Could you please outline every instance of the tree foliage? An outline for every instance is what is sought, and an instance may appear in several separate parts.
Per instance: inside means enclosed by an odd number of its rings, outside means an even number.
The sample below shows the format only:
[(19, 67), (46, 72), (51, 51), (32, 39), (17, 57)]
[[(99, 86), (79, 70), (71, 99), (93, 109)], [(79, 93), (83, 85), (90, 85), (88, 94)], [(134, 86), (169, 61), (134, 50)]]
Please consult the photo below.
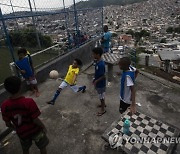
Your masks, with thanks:
[(166, 30), (167, 33), (172, 33), (173, 31), (173, 27), (168, 27)]
[[(148, 0), (104, 0), (103, 3), (104, 6), (113, 5), (124, 5), (136, 3), (146, 1)], [(77, 8), (94, 7), (100, 7), (102, 6), (102, 2), (99, 0), (90, 0), (86, 1), (82, 1), (78, 3), (77, 4)]]
[(166, 29), (166, 32), (169, 33), (174, 33), (172, 32), (176, 33), (180, 33), (180, 25), (177, 27), (171, 27), (171, 26)]
[(130, 29), (126, 32), (126, 34), (130, 34), (133, 38), (134, 36), (134, 31), (131, 29)]
[(162, 38), (160, 41), (160, 43), (167, 43), (166, 38)]
[[(23, 30), (19, 30), (11, 31), (10, 34), (11, 41), (13, 45), (13, 46), (17, 46), (30, 47), (37, 47), (38, 45), (37, 39), (36, 36), (36, 31), (33, 29), (21, 29)], [(46, 35), (42, 35), (42, 34), (38, 32), (40, 42), (43, 48), (44, 47), (48, 47), (52, 45), (52, 41), (50, 37)]]
[(140, 32), (136, 31), (138, 32), (134, 32), (134, 31), (130, 29), (125, 33), (128, 34), (132, 35), (132, 37), (136, 39), (137, 42), (139, 42), (142, 37), (149, 37), (150, 35), (150, 33), (149, 32), (145, 30), (141, 30)]

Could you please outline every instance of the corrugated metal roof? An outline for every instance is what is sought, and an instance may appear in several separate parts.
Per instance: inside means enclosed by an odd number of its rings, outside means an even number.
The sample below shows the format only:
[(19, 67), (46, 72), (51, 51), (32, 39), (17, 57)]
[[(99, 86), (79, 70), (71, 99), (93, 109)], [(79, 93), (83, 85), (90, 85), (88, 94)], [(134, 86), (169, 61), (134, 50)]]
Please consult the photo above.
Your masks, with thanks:
[(164, 48), (165, 49), (158, 50), (158, 53), (162, 61), (163, 60), (180, 60), (180, 50), (175, 50)]

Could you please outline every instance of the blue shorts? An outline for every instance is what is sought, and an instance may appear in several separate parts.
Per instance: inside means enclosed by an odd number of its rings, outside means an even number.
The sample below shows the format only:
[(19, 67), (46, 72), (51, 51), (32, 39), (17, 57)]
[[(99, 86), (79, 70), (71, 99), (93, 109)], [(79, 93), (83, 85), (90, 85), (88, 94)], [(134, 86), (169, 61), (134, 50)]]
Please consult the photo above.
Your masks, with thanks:
[(108, 47), (104, 47), (103, 51), (105, 52), (103, 53), (109, 52), (109, 48)]
[(98, 88), (96, 86), (95, 90), (96, 89), (98, 94), (101, 94), (105, 93), (106, 89), (106, 87)]

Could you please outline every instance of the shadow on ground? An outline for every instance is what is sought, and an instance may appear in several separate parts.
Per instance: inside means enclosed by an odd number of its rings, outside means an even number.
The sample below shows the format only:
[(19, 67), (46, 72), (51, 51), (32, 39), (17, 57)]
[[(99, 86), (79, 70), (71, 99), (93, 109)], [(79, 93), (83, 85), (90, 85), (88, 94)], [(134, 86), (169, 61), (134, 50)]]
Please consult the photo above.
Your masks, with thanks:
[[(48, 136), (50, 140), (50, 144), (47, 148), (49, 153), (56, 154), (102, 154), (115, 154), (119, 152), (111, 150), (106, 151), (103, 147), (105, 141), (100, 137), (104, 132), (114, 121), (118, 119), (119, 115), (118, 111), (119, 105), (119, 77), (115, 76), (115, 72), (119, 70), (116, 66), (114, 69), (114, 80), (109, 87), (107, 87), (106, 103), (107, 105), (107, 113), (101, 117), (97, 117), (96, 114), (98, 111), (97, 106), (99, 102), (98, 100), (98, 96), (91, 83), (93, 75), (93, 67), (92, 67), (80, 75), (78, 78), (78, 84), (85, 85), (87, 86), (87, 90), (85, 94), (79, 93), (74, 93), (68, 88), (63, 91), (57, 100), (56, 104), (53, 106), (46, 105), (45, 102), (49, 100), (53, 95), (56, 89), (61, 81), (48, 79), (46, 82), (40, 85), (41, 96), (38, 98), (34, 98), (40, 108), (42, 113), (40, 117), (45, 124), (48, 130)], [(141, 107), (137, 107), (137, 110), (150, 116), (154, 117), (159, 120), (164, 122), (169, 123), (174, 126), (180, 128), (180, 106), (179, 102), (180, 98), (179, 92), (172, 89), (168, 87), (162, 85), (152, 80), (141, 75), (139, 75), (137, 79), (137, 94), (136, 101), (142, 105)], [(6, 141), (7, 145), (3, 148), (1, 148), (0, 153), (5, 154), (21, 154), (21, 147), (18, 139), (16, 134), (11, 134), (7, 136)], [(39, 152), (34, 144), (30, 151), (34, 154), (38, 154)], [(24, 95), (28, 96), (29, 92)]]

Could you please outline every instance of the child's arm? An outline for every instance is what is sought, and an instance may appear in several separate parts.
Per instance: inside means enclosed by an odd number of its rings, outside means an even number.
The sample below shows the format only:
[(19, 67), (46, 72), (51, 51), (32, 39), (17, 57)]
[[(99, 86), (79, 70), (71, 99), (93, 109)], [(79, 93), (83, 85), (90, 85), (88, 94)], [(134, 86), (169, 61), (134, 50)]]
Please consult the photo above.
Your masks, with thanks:
[(15, 66), (20, 72), (20, 73), (25, 74), (27, 72), (25, 70), (21, 70), (19, 66), (18, 68), (18, 66), (15, 62), (14, 64)]
[(33, 119), (33, 122), (37, 125), (42, 128), (45, 133), (47, 133), (47, 130), (45, 126), (39, 118), (38, 117), (35, 119)]
[(32, 58), (31, 58), (30, 54), (28, 54), (29, 62), (30, 65), (34, 74), (35, 70), (33, 66)]
[(15, 126), (10, 122), (5, 122), (7, 127), (11, 128), (11, 129), (15, 130)]
[(105, 75), (104, 75), (99, 78), (95, 80), (94, 80), (93, 84), (96, 86), (97, 83), (104, 79), (105, 79)]
[(77, 78), (77, 74), (75, 74), (73, 80), (73, 84), (75, 84)]
[(32, 63), (30, 64), (32, 69), (33, 73), (35, 73), (35, 70), (33, 64)]
[(99, 67), (98, 65), (98, 73), (100, 77), (93, 81), (94, 86), (96, 86), (96, 84), (102, 80), (104, 80), (106, 78), (105, 73), (105, 66), (104, 65), (100, 65)]
[(132, 103), (130, 107), (130, 111), (133, 115), (136, 111), (136, 107), (135, 98), (135, 87), (133, 86), (130, 87), (131, 91), (131, 95)]
[(137, 78), (139, 71), (140, 70), (136, 69), (135, 74), (135, 78)]
[(79, 68), (75, 70), (73, 80), (73, 86), (75, 84), (77, 77), (79, 73)]

